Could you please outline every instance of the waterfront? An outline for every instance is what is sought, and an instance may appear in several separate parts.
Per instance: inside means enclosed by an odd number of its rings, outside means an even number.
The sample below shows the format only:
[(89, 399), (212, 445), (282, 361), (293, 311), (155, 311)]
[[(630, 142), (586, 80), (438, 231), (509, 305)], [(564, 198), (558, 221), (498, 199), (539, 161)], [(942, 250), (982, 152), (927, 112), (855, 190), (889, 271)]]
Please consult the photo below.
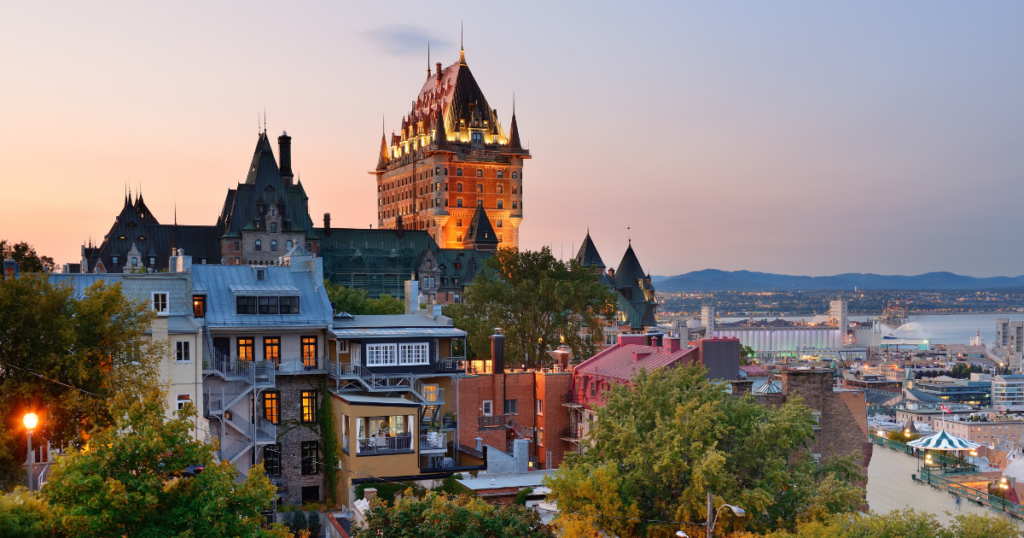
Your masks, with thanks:
[[(996, 319), (1007, 318), (1014, 322), (1024, 320), (1024, 313), (988, 313), (983, 314), (918, 315), (911, 315), (909, 323), (891, 333), (895, 336), (914, 339), (927, 339), (932, 343), (968, 343), (978, 330), (988, 346), (995, 340)], [(810, 320), (814, 316), (785, 316), (780, 318), (791, 321)], [(718, 317), (718, 323), (737, 321), (750, 318), (746, 317)], [(876, 316), (855, 315), (848, 318), (852, 321), (866, 321)], [(769, 320), (776, 319), (776, 316), (769, 316)], [(764, 319), (761, 315), (754, 319)]]

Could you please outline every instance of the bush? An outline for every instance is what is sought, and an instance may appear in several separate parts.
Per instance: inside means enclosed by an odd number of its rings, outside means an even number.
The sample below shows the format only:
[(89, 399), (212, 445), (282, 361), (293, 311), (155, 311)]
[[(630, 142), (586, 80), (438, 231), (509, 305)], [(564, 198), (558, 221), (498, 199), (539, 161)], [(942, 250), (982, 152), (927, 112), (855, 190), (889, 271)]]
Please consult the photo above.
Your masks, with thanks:
[(527, 499), (529, 495), (533, 494), (533, 488), (527, 487), (528, 488), (521, 489), (514, 498), (513, 503), (518, 505), (525, 506)]
[(475, 492), (457, 481), (463, 477), (460, 473), (452, 476), (445, 478), (440, 486), (432, 489), (432, 491), (445, 493), (449, 495), (463, 495), (476, 496)]
[(425, 494), (426, 490), (420, 486), (411, 482), (376, 482), (372, 483), (364, 483), (356, 486), (356, 495), (357, 499), (364, 499), (364, 493), (366, 488), (377, 488), (377, 497), (386, 502), (389, 506), (394, 504), (395, 495), (411, 488), (414, 496), (421, 497)]

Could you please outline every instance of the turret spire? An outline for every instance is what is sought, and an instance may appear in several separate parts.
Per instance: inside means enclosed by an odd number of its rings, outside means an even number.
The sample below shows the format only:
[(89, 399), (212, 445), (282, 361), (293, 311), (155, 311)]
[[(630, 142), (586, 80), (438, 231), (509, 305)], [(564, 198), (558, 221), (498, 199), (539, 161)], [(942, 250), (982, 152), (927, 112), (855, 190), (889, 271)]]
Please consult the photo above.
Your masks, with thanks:
[(463, 66), (467, 65), (465, 58), (464, 49), (464, 23), (460, 23), (460, 65)]

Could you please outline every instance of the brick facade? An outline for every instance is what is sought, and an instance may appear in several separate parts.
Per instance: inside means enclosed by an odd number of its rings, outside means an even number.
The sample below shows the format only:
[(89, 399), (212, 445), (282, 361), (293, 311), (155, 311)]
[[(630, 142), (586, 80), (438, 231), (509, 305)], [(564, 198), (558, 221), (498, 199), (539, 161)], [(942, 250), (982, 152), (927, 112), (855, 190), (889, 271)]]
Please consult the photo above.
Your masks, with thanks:
[[(319, 502), (323, 502), (325, 497), (325, 472), (321, 465), (317, 467), (317, 474), (303, 475), (301, 447), (303, 442), (314, 441), (322, 443), (316, 423), (309, 425), (302, 422), (302, 413), (301, 392), (306, 391), (320, 391), (324, 377), (320, 375), (278, 375), (276, 389), (280, 394), (280, 421), (278, 425), (278, 442), (281, 446), (281, 473), (279, 477), (271, 476), (272, 479), (283, 479), (287, 491), (279, 491), (282, 501), (288, 505), (302, 505), (302, 488), (315, 486), (319, 488)], [(322, 462), (322, 447), (316, 461)], [(319, 412), (320, 402), (318, 398), (317, 411)], [(262, 412), (262, 398), (260, 398), (260, 409)], [(262, 461), (264, 451), (261, 451), (260, 457)]]

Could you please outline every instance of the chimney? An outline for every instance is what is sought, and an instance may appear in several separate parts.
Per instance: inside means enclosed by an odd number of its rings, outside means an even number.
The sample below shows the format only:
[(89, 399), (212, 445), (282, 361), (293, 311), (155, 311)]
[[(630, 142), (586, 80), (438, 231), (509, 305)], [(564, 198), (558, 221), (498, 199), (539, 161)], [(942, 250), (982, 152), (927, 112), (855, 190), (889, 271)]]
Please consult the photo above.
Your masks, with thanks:
[(324, 232), (327, 237), (331, 237), (331, 220), (330, 213), (324, 213)]
[(419, 309), (419, 290), (418, 281), (414, 279), (416, 275), (412, 275), (411, 279), (405, 282), (405, 314), (411, 314), (417, 312)]
[(554, 355), (555, 361), (561, 368), (566, 369), (568, 368), (569, 354), (568, 350), (566, 350), (565, 346), (559, 346), (559, 348), (552, 353)]
[(20, 267), (18, 263), (14, 260), (9, 258), (3, 262), (3, 280), (6, 280), (19, 278), (20, 274)]
[(475, 450), (479, 452), (482, 452), (483, 439), (479, 437), (477, 437), (473, 440), (475, 440)]
[(614, 278), (615, 271), (613, 268), (609, 268), (607, 271), (609, 278)]
[(500, 328), (495, 328), (495, 334), (490, 336), (491, 346), (492, 370), (494, 374), (505, 374), (504, 340), (505, 338)]
[(398, 238), (402, 238), (403, 233), (404, 229), (403, 224), (403, 219), (400, 213), (396, 218), (396, 232)]
[(369, 501), (377, 497), (377, 488), (366, 488), (364, 491), (364, 499)]
[(734, 396), (740, 396), (751, 393), (753, 381), (745, 379), (737, 379), (733, 380), (729, 380), (732, 388), (731, 393)]
[(280, 157), (280, 172), (282, 179), (286, 186), (292, 186), (293, 175), (291, 165), (291, 138), (285, 130), (282, 135), (278, 137)]
[(442, 74), (442, 66), (441, 62), (437, 62), (436, 65), (436, 79), (439, 83), (440, 82)]
[(664, 349), (666, 353), (673, 353), (678, 351), (681, 349), (680, 338), (678, 337), (665, 337), (663, 341), (664, 343)]

